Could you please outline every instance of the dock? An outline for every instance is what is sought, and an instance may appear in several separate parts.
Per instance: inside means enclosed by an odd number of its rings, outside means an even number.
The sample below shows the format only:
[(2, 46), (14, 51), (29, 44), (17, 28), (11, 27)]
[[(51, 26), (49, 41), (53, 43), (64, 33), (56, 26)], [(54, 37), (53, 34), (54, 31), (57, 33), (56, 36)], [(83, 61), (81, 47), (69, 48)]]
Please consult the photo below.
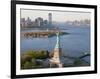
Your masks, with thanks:
[(26, 32), (22, 33), (22, 36), (27, 37), (39, 38), (42, 37), (48, 37), (55, 36), (58, 31), (61, 35), (62, 34), (66, 34), (65, 33), (57, 30), (57, 31), (51, 30), (49, 31), (45, 31), (41, 32), (37, 31), (39, 32)]

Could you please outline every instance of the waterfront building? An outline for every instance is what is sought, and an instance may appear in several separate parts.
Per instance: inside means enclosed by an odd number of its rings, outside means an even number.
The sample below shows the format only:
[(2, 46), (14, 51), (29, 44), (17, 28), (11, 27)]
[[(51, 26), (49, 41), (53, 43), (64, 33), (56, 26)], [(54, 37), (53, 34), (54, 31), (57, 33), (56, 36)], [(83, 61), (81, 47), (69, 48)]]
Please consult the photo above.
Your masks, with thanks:
[(22, 28), (25, 27), (25, 18), (21, 18), (20, 23), (20, 24)]
[(35, 19), (35, 21), (38, 27), (44, 26), (43, 25), (43, 18), (39, 17)]
[(32, 24), (32, 22), (30, 18), (28, 17), (26, 20), (25, 26), (28, 27), (30, 27)]
[(52, 13), (49, 13), (48, 16), (49, 26), (53, 25), (52, 24)]
[(48, 21), (46, 20), (44, 20), (43, 25), (46, 26), (48, 25)]

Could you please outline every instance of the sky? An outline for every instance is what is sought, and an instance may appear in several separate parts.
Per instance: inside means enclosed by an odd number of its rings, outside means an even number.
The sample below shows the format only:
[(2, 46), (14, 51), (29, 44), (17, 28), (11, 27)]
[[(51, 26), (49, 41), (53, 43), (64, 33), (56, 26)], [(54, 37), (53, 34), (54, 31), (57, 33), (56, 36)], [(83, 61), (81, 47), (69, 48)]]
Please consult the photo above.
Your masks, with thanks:
[(21, 18), (25, 18), (26, 19), (28, 17), (32, 20), (34, 21), (37, 17), (41, 17), (45, 20), (48, 20), (48, 13), (52, 13), (52, 21), (61, 22), (71, 21), (78, 20), (90, 19), (91, 15), (91, 13), (87, 12), (78, 12), (64, 11), (55, 11), (41, 10), (27, 9), (21, 9)]

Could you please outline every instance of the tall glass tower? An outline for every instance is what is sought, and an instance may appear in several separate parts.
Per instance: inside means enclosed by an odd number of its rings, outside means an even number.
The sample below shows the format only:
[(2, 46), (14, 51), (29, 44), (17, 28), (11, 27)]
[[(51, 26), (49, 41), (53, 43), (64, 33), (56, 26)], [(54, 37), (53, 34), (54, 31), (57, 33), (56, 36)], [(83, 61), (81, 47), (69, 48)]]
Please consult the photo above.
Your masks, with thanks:
[(49, 26), (53, 25), (52, 24), (52, 13), (49, 13), (48, 16)]

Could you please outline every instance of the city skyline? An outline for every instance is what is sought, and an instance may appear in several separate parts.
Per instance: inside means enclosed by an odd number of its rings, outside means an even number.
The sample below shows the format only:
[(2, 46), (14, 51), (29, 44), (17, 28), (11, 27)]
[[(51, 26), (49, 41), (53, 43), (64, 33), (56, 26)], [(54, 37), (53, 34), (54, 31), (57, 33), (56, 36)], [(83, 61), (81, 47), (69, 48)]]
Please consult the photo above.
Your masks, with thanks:
[(90, 16), (91, 18), (90, 13), (80, 12), (73, 12), (67, 11), (69, 12), (65, 11), (67, 12), (63, 11), (64, 12), (60, 11), (48, 11), (44, 10), (46, 11), (42, 10), (30, 10), (26, 9), (28, 10), (24, 9), (21, 9), (21, 18), (23, 18), (27, 19), (27, 17), (30, 17), (31, 20), (35, 20), (35, 18), (40, 17), (46, 20), (48, 20), (48, 14), (51, 13), (52, 15), (52, 21), (61, 22), (72, 21), (76, 20), (80, 20), (89, 19), (90, 21)]

